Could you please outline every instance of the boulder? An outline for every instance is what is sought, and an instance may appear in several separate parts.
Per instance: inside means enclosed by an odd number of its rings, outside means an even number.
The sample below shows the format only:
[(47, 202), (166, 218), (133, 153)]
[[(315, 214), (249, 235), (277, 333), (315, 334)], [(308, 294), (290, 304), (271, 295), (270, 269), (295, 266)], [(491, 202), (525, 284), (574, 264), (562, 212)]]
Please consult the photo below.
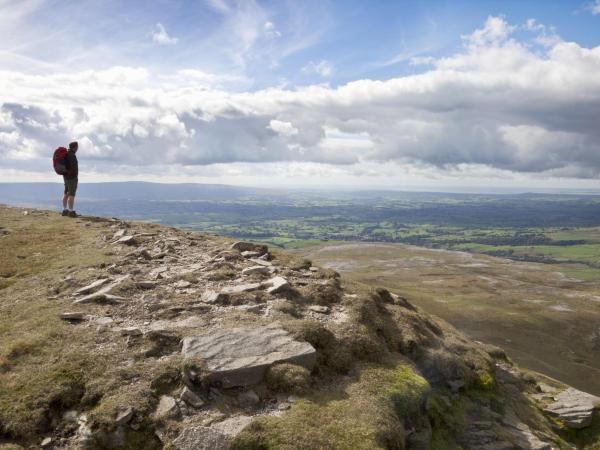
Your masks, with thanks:
[(227, 303), (229, 299), (228, 295), (221, 292), (217, 293), (217, 292), (210, 290), (206, 290), (202, 295), (200, 299), (201, 302), (210, 304), (221, 303)]
[(174, 439), (172, 443), (174, 448), (178, 450), (228, 450), (231, 438), (230, 436), (220, 431), (208, 427), (198, 426), (183, 429), (176, 439)]
[(180, 395), (180, 400), (184, 401), (187, 404), (195, 408), (199, 408), (203, 406), (205, 402), (203, 401), (201, 397), (186, 386)]
[(147, 280), (137, 281), (137, 287), (144, 289), (153, 289), (159, 284), (155, 281)]
[(309, 343), (296, 341), (284, 330), (276, 322), (267, 326), (250, 329), (226, 329), (218, 328), (198, 336), (183, 338), (183, 344), (182, 353), (185, 358), (199, 358), (205, 361), (209, 376), (209, 381), (220, 383), (223, 387), (246, 386), (261, 382), (268, 368), (275, 363), (286, 362), (302, 366), (311, 371), (316, 361), (316, 351)]
[(574, 429), (579, 429), (587, 427), (591, 424), (594, 410), (594, 405), (600, 402), (600, 398), (570, 387), (563, 391), (555, 397), (556, 401), (548, 406), (545, 410), (559, 419), (564, 422), (567, 427)]
[(159, 420), (168, 418), (175, 417), (179, 414), (179, 408), (174, 398), (169, 396), (164, 395), (160, 397), (159, 403), (156, 410), (154, 414), (155, 419)]
[(259, 252), (253, 251), (244, 251), (240, 254), (245, 258), (253, 258), (257, 257), (261, 255)]
[(280, 293), (285, 291), (289, 289), (290, 285), (288, 281), (284, 278), (279, 276), (276, 276), (262, 283), (262, 286), (266, 288), (267, 293), (274, 294)]

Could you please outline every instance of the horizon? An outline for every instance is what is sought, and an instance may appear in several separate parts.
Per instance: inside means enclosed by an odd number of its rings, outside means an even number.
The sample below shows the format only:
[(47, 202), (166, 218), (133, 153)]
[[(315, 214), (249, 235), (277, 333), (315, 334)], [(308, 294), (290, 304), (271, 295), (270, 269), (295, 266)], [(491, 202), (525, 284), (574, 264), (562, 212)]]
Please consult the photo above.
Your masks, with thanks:
[[(370, 193), (411, 193), (416, 194), (420, 193), (433, 194), (481, 195), (502, 196), (534, 194), (553, 195), (588, 195), (593, 196), (600, 195), (600, 188), (594, 189), (566, 188), (535, 188), (531, 189), (521, 188), (506, 188), (502, 187), (494, 188), (470, 187), (448, 187), (444, 189), (433, 189), (426, 186), (416, 186), (412, 188), (383, 188), (339, 186), (335, 187), (327, 186), (299, 186), (282, 188), (278, 186), (263, 185), (259, 186), (236, 184), (189, 182), (171, 182), (132, 180), (125, 180), (121, 181), (108, 181), (88, 182), (83, 185), (95, 186), (105, 184), (141, 184), (167, 186), (207, 186), (216, 187), (265, 190), (266, 191), (278, 190), (282, 192), (312, 192), (325, 194), (346, 193)], [(56, 185), (60, 190), (64, 187), (62, 181), (14, 182), (0, 181), (0, 185), (32, 185), (49, 184)]]
[(74, 139), (80, 142), (81, 182), (130, 181), (225, 184), (252, 187), (427, 191), (546, 190), (600, 190), (600, 133), (594, 121), (600, 112), (600, 34), (600, 0), (451, 2), (436, 0), (405, 3), (312, 2), (299, 5), (289, 2), (209, 0), (194, 2), (184, 0), (144, 7), (142, 3), (30, 0), (16, 2), (0, 1), (0, 28), (5, 39), (0, 45), (0, 177), (1, 181), (56, 181), (49, 162), (53, 149)]

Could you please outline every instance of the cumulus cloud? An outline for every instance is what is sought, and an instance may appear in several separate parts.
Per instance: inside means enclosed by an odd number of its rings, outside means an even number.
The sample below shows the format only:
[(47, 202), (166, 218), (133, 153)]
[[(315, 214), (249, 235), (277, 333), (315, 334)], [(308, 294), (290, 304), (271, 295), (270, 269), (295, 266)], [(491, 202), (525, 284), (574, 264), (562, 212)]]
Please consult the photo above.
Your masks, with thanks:
[(325, 78), (330, 77), (334, 74), (335, 68), (331, 62), (324, 60), (317, 62), (311, 61), (304, 67), (302, 69), (303, 72), (309, 74), (316, 74), (320, 76)]
[(501, 18), (488, 18), (483, 27), (464, 37), (464, 48), (452, 56), (428, 60), (424, 72), (383, 81), (358, 80), (336, 88), (320, 85), (291, 89), (273, 88), (252, 92), (228, 92), (217, 76), (195, 71), (173, 74), (167, 82), (144, 68), (116, 67), (107, 70), (60, 73), (35, 76), (12, 71), (0, 71), (0, 166), (14, 170), (47, 171), (50, 149), (75, 137), (81, 142), (81, 157), (89, 171), (112, 173), (150, 172), (181, 167), (187, 170), (213, 164), (324, 164), (330, 166), (359, 168), (426, 167), (449, 173), (463, 173), (465, 167), (508, 173), (535, 173), (558, 177), (597, 177), (600, 173), (600, 77), (600, 47), (586, 48), (572, 42), (557, 41), (539, 49), (513, 39), (514, 27)]
[(159, 44), (166, 45), (172, 45), (177, 43), (178, 39), (170, 36), (167, 32), (165, 28), (161, 23), (157, 23), (155, 29), (151, 35), (153, 41)]

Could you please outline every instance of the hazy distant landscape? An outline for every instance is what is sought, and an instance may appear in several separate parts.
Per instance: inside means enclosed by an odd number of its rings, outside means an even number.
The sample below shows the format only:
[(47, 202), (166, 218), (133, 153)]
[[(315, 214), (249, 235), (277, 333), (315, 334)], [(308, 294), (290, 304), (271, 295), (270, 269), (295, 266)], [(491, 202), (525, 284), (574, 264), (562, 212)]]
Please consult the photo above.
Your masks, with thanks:
[[(403, 243), (427, 247), (466, 251), (510, 258), (515, 260), (548, 263), (571, 263), (569, 270), (585, 279), (596, 278), (600, 272), (600, 194), (547, 194), (533, 193), (511, 194), (473, 194), (385, 191), (272, 190), (221, 185), (132, 183), (82, 183), (77, 207), (84, 215), (115, 216), (264, 242), (281, 248), (298, 249), (331, 241)], [(0, 198), (2, 203), (56, 209), (63, 185), (50, 183), (29, 183), (25, 184), (0, 184)]]

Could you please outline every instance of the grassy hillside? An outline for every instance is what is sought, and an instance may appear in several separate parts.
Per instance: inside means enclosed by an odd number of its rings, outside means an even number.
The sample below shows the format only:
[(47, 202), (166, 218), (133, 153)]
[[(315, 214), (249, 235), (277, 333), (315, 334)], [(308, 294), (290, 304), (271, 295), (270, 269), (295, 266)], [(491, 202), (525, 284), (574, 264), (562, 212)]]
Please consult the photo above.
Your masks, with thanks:
[[(520, 371), (498, 347), (474, 343), (445, 322), (426, 314), (401, 295), (339, 278), (338, 274), (284, 252), (267, 252), (263, 247), (212, 236), (153, 225), (87, 217), (72, 220), (51, 212), (0, 207), (0, 448), (53, 448), (193, 449), (209, 441), (212, 449), (476, 449), (486, 442), (499, 442), (507, 448), (568, 448), (567, 440), (588, 448), (597, 448), (597, 421), (577, 431), (542, 410), (554, 401), (540, 391), (562, 392), (566, 386), (541, 375)], [(217, 380), (218, 368), (210, 363), (210, 357), (190, 357), (180, 345), (183, 337), (205, 338), (212, 333), (246, 333), (272, 326), (295, 346), (308, 345), (315, 353), (315, 360), (308, 367), (299, 361), (272, 363), (259, 378), (246, 386), (243, 376), (234, 387)], [(209, 347), (213, 355), (233, 351), (221, 342)], [(231, 345), (246, 346), (240, 339)]]

